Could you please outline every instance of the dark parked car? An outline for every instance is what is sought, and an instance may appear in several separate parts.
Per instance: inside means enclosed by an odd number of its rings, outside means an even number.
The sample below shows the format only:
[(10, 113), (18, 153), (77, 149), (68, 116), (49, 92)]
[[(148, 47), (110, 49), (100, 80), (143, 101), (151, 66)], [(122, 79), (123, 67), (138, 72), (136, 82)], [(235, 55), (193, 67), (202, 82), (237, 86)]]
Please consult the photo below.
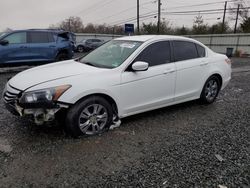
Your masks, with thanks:
[(81, 41), (82, 42), (77, 43), (76, 47), (76, 51), (83, 53), (82, 52), (90, 51), (95, 49), (103, 44), (104, 44), (105, 41), (100, 39), (85, 39)]
[(9, 65), (29, 64), (33, 62), (37, 62), (42, 63), (60, 61), (70, 59), (73, 57), (74, 43), (75, 38), (73, 33), (60, 30), (45, 30), (33, 29), (31, 30), (20, 30), (2, 34), (0, 37), (0, 65), (4, 66)]

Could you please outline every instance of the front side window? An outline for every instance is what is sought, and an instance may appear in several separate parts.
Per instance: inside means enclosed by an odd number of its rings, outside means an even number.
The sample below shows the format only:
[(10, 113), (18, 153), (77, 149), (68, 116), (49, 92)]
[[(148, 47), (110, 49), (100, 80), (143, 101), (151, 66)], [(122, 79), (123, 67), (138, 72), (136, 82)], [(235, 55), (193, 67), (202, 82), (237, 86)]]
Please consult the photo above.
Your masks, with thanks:
[(6, 39), (9, 43), (10, 44), (19, 44), (26, 43), (27, 41), (26, 32), (17, 32), (19, 33), (15, 33), (11, 34), (4, 38), (5, 41)]
[(162, 41), (150, 45), (145, 49), (142, 52), (135, 60), (136, 61), (143, 61), (149, 63), (149, 66), (154, 66), (169, 63), (171, 62), (171, 57), (170, 42), (168, 41)]
[(174, 48), (174, 52), (175, 60), (178, 61), (188, 60), (191, 59), (198, 58), (198, 54), (197, 52), (196, 45), (194, 43), (186, 41), (174, 41), (173, 44)]
[(80, 58), (80, 62), (90, 65), (98, 67), (109, 68), (115, 68), (119, 66), (142, 44), (142, 42), (133, 41), (113, 40), (112, 40), (93, 51), (81, 59)]

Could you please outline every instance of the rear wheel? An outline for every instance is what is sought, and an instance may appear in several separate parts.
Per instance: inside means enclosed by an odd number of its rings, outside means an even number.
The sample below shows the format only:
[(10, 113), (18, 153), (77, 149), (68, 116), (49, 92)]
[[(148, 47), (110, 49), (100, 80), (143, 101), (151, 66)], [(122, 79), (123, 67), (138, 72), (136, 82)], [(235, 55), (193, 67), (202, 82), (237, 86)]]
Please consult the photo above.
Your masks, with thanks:
[(211, 76), (206, 82), (203, 88), (200, 98), (201, 101), (206, 104), (210, 104), (214, 102), (219, 93), (220, 89), (220, 86), (221, 84), (217, 76)]
[(65, 53), (59, 53), (56, 58), (56, 62), (61, 61), (67, 60), (68, 59), (68, 55)]
[(94, 135), (102, 133), (107, 130), (108, 130), (112, 122), (113, 114), (112, 108), (110, 104), (103, 98), (98, 96), (94, 96), (86, 99), (80, 102), (79, 102), (70, 109), (67, 114), (66, 119), (66, 129), (71, 136), (76, 137), (83, 135)]
[(77, 51), (81, 53), (82, 53), (86, 50), (85, 49), (84, 47), (80, 45), (80, 46), (77, 47)]

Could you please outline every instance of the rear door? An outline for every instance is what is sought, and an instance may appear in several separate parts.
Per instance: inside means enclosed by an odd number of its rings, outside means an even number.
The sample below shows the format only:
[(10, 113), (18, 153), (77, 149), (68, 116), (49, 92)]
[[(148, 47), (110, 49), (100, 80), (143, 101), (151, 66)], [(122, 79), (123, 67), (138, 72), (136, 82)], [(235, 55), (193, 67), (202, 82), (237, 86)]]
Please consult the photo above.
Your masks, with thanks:
[(176, 83), (175, 100), (180, 101), (193, 98), (199, 96), (204, 83), (204, 76), (205, 78), (207, 74), (208, 65), (208, 61), (206, 57), (206, 53), (205, 49), (201, 46), (195, 43), (187, 41), (173, 41), (174, 56), (176, 65), (177, 73)]
[(25, 62), (29, 60), (30, 56), (30, 54), (28, 50), (27, 39), (27, 33), (25, 32), (14, 32), (16, 33), (12, 33), (1, 39), (9, 42), (9, 43), (1, 46), (0, 59), (0, 63), (12, 63)]
[(52, 32), (34, 31), (30, 31), (28, 32), (28, 36), (29, 50), (31, 55), (31, 59), (35, 61), (51, 61), (55, 58), (56, 52), (56, 43), (55, 38)]

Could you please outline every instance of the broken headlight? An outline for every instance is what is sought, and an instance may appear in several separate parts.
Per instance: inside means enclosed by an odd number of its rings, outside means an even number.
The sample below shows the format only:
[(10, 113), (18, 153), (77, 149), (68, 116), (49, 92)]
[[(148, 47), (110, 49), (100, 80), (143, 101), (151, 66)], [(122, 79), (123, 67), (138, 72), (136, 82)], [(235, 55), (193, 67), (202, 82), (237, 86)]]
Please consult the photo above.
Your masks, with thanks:
[(52, 88), (45, 89), (33, 91), (27, 92), (24, 93), (20, 99), (20, 105), (25, 106), (32, 107), (36, 107), (38, 104), (39, 108), (40, 106), (44, 107), (53, 105), (55, 101), (57, 101), (60, 96), (67, 90), (72, 86), (70, 85), (62, 85), (64, 86), (60, 86)]

